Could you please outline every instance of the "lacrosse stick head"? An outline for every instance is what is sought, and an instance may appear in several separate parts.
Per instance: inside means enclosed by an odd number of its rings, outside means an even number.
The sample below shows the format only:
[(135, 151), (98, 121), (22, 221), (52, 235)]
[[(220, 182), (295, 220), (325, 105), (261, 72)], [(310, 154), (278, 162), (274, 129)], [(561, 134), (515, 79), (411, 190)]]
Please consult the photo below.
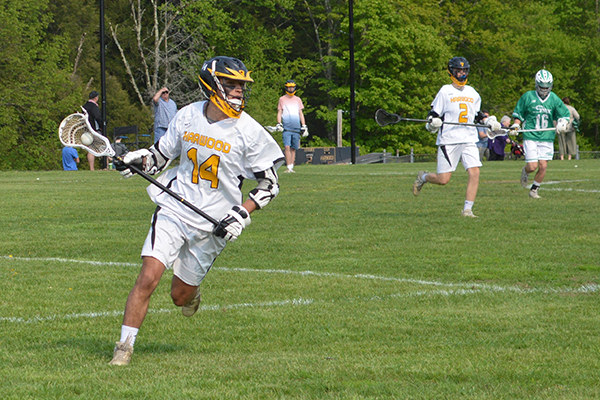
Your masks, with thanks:
[[(97, 157), (107, 156), (112, 157), (115, 153), (107, 138), (92, 129), (89, 123), (87, 111), (83, 110), (83, 113), (75, 113), (68, 116), (61, 122), (58, 131), (60, 141), (65, 146), (83, 148), (92, 154)], [(83, 143), (81, 137), (85, 134), (89, 134), (93, 139), (91, 143), (87, 145)]]
[(489, 129), (486, 129), (486, 133), (488, 137), (488, 138), (493, 139), (501, 136), (505, 136), (508, 135), (508, 130), (501, 130), (503, 129), (493, 131)]
[(387, 125), (396, 123), (400, 122), (401, 118), (399, 115), (390, 113), (382, 109), (378, 109), (375, 114), (375, 119), (378, 124), (382, 127), (386, 126)]

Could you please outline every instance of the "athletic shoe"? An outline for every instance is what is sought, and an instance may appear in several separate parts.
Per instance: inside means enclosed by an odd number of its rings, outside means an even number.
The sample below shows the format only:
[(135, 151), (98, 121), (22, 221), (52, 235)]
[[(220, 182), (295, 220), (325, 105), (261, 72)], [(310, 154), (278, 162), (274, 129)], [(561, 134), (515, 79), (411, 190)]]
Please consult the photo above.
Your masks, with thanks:
[(427, 174), (427, 171), (419, 171), (418, 174), (417, 178), (414, 183), (413, 186), (413, 195), (418, 196), (423, 186), (426, 182), (423, 178), (424, 175)]
[(533, 190), (533, 189), (529, 191), (529, 197), (536, 199), (540, 199), (541, 197), (540, 195), (539, 197), (538, 191), (537, 189)]
[(181, 310), (183, 315), (186, 317), (190, 317), (194, 315), (198, 309), (201, 301), (201, 294), (199, 288), (197, 288), (194, 298), (187, 304), (183, 306)]
[(526, 172), (525, 167), (523, 167), (522, 172), (522, 174), (520, 180), (521, 185), (523, 188), (527, 188), (528, 182), (528, 178), (529, 174)]
[(468, 210), (463, 210), (461, 214), (464, 217), (476, 218), (478, 217), (474, 215), (471, 209), (466, 209)]
[(294, 173), (296, 172), (292, 169), (287, 169), (283, 172), (288, 173)]
[(133, 351), (133, 346), (130, 344), (133, 338), (130, 334), (127, 338), (125, 342), (116, 342), (116, 346), (114, 349), (113, 359), (108, 363), (111, 365), (127, 365), (130, 363)]

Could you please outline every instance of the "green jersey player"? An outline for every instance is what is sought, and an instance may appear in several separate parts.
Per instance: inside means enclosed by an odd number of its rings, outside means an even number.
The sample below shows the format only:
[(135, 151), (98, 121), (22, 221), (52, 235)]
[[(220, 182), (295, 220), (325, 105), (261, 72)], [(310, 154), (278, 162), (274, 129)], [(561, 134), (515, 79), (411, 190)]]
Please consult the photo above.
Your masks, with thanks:
[[(535, 90), (526, 92), (519, 100), (513, 112), (514, 123), (511, 127), (511, 131), (520, 129), (520, 123), (524, 121), (524, 127), (529, 132), (523, 132), (526, 165), (523, 167), (520, 182), (523, 187), (527, 188), (529, 174), (537, 170), (529, 194), (531, 198), (539, 199), (538, 190), (545, 176), (547, 168), (547, 162), (553, 158), (554, 150), (553, 144), (557, 133), (564, 133), (567, 129), (570, 115), (569, 111), (559, 97), (551, 91), (553, 86), (553, 76), (548, 70), (539, 70), (535, 77)], [(554, 125), (556, 120), (556, 130), (546, 130)]]

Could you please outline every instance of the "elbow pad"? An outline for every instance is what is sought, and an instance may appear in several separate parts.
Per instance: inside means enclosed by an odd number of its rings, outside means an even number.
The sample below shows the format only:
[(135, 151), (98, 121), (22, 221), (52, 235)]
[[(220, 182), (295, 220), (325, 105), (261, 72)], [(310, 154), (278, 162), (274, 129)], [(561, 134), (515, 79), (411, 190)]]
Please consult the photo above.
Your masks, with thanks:
[(258, 182), (257, 186), (249, 192), (249, 197), (256, 205), (258, 209), (262, 209), (264, 207), (273, 199), (278, 195), (279, 191), (278, 177), (274, 167), (272, 167), (266, 170), (254, 174)]

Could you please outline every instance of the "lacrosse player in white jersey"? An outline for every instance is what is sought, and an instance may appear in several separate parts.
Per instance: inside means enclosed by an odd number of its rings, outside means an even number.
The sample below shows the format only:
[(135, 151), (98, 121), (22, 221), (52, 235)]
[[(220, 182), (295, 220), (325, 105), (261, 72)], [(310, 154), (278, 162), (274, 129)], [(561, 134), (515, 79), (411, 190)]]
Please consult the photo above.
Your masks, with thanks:
[(501, 127), (495, 116), (488, 117), (480, 111), (481, 99), (477, 91), (470, 86), (466, 85), (470, 68), (468, 61), (462, 57), (453, 57), (448, 64), (448, 70), (453, 84), (444, 85), (437, 94), (431, 106), (426, 127), (431, 133), (437, 133), (437, 174), (420, 171), (413, 187), (413, 194), (417, 196), (426, 182), (438, 185), (446, 185), (450, 180), (452, 174), (456, 169), (460, 159), (468, 174), (468, 180), (465, 201), (462, 216), (475, 218), (472, 209), (478, 189), (479, 177), (479, 167), (482, 166), (476, 144), (479, 138), (477, 128), (473, 126), (459, 125), (443, 125), (444, 121), (448, 122), (469, 124), (478, 123), (487, 124), (491, 130), (499, 130)]
[[(213, 263), (228, 241), (234, 241), (250, 223), (250, 213), (266, 206), (279, 192), (277, 169), (283, 164), (284, 156), (279, 146), (260, 124), (243, 111), (249, 94), (250, 74), (241, 60), (228, 57), (215, 57), (204, 63), (199, 76), (201, 87), (208, 100), (194, 103), (180, 109), (171, 122), (164, 136), (152, 147), (128, 153), (120, 167), (122, 175), (129, 178), (134, 172), (126, 166), (134, 164), (150, 175), (161, 172), (173, 158), (180, 158), (179, 166), (165, 171), (158, 181), (217, 221), (216, 226), (170, 195), (151, 185), (147, 191), (157, 206), (147, 238), (143, 246), (141, 271), (127, 299), (120, 339), (114, 351), (111, 365), (126, 365), (130, 362), (137, 333), (145, 318), (151, 297), (166, 269), (173, 269), (171, 296), (175, 305), (182, 307), (183, 316), (190, 317), (200, 308), (200, 285)], [(241, 190), (243, 179), (255, 179), (258, 183), (244, 202)]]

